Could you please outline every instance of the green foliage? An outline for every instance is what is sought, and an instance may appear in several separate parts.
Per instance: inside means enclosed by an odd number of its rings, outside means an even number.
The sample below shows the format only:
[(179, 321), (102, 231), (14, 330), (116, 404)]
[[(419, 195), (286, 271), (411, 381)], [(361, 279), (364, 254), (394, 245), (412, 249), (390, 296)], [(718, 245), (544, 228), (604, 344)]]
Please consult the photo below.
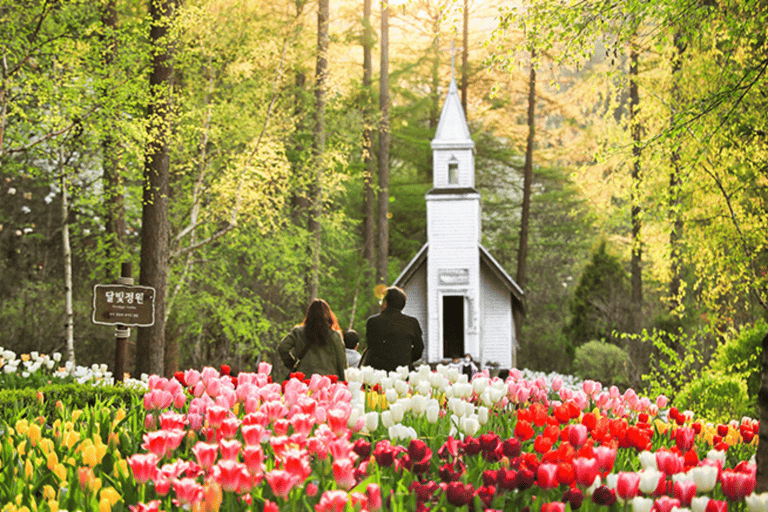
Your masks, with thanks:
[[(11, 424), (17, 419), (24, 417), (31, 418), (42, 416), (55, 418), (57, 413), (57, 402), (70, 409), (83, 409), (108, 404), (112, 407), (138, 411), (142, 408), (142, 401), (143, 391), (119, 385), (112, 386), (87, 384), (67, 383), (15, 389), (0, 389), (0, 420), (5, 421)], [(28, 379), (27, 384), (34, 385), (34, 380)]]
[(626, 332), (629, 325), (630, 310), (628, 300), (630, 294), (628, 278), (620, 260), (606, 251), (606, 242), (601, 242), (588, 265), (584, 268), (571, 303), (571, 319), (566, 331), (573, 350), (581, 344), (589, 340), (595, 339), (616, 343), (617, 341), (614, 332)]
[(628, 356), (625, 350), (615, 345), (598, 340), (594, 340), (577, 347), (573, 364), (573, 373), (583, 379), (595, 380), (606, 385), (615, 385), (621, 389), (629, 388), (629, 381), (627, 372)]
[(756, 402), (749, 397), (745, 380), (739, 375), (730, 375), (718, 372), (703, 372), (699, 377), (685, 384), (671, 403), (680, 410), (692, 410), (695, 414), (698, 421), (706, 421), (725, 424), (734, 419), (739, 419), (745, 416), (757, 418)]
[(641, 376), (647, 396), (656, 396), (662, 394), (670, 398), (675, 397), (680, 390), (690, 382), (697, 380), (701, 375), (706, 363), (705, 351), (706, 347), (706, 331), (698, 332), (691, 335), (681, 331), (674, 333), (654, 329), (651, 331), (643, 330), (640, 335), (624, 334), (620, 337), (630, 344), (646, 345), (650, 348), (649, 367), (646, 373)]
[(738, 378), (746, 382), (746, 388), (751, 402), (756, 403), (762, 377), (762, 341), (768, 330), (768, 324), (760, 319), (754, 326), (743, 328), (738, 334), (728, 337), (717, 347), (710, 364), (710, 369), (715, 372)]

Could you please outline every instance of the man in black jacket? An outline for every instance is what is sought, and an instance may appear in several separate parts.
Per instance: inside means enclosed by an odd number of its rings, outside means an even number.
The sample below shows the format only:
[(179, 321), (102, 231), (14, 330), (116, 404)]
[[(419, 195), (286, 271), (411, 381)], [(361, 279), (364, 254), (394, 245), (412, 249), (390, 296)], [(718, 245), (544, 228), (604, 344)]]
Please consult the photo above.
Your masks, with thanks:
[(382, 304), (382, 311), (377, 315), (369, 317), (366, 323), (366, 343), (368, 352), (365, 363), (374, 368), (393, 372), (399, 366), (411, 366), (413, 362), (421, 358), (424, 349), (424, 345), (421, 328), (417, 319), (403, 314), (402, 310), (406, 303), (406, 296), (402, 289), (395, 287), (387, 288)]

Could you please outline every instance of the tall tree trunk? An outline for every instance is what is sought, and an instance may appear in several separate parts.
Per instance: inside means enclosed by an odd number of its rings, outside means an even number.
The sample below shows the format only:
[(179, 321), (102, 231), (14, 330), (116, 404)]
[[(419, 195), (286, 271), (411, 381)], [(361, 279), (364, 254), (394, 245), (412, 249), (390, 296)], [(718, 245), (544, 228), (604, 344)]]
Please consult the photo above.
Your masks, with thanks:
[(462, 60), (461, 93), (461, 102), (466, 116), (467, 110), (467, 95), (469, 71), (468, 66), (469, 31), (469, 0), (464, 0), (463, 5), (463, 29)]
[(62, 244), (64, 264), (65, 317), (67, 360), (73, 364), (77, 361), (75, 359), (74, 342), (74, 327), (73, 322), (74, 318), (73, 305), (72, 257), (69, 233), (69, 222), (68, 185), (65, 171), (63, 167), (60, 170), (61, 175), (60, 182), (62, 197)]
[[(679, 144), (673, 148), (670, 158), (671, 167), (669, 187), (669, 212), (670, 230), (669, 239), (670, 249), (671, 277), (669, 287), (670, 310), (675, 312), (680, 305), (680, 290), (682, 279), (680, 239), (682, 235), (683, 225), (680, 209), (681, 179)], [(672, 64), (672, 109), (670, 123), (673, 129), (676, 122), (676, 110), (680, 104), (680, 88), (679, 84), (682, 65), (682, 56), (685, 50), (682, 34), (678, 31), (674, 36), (675, 51)]]
[(430, 108), (429, 115), (429, 129), (435, 130), (439, 121), (440, 109), (440, 77), (439, 73), (440, 57), (440, 21), (442, 17), (439, 12), (434, 15), (432, 20), (433, 26), (433, 48), (432, 46), (433, 55), (431, 73)]
[(308, 292), (308, 299), (311, 300), (318, 296), (320, 269), (320, 257), (322, 242), (321, 220), (323, 208), (322, 201), (324, 169), (324, 162), (323, 153), (325, 148), (326, 132), (325, 117), (329, 38), (329, 0), (319, 0), (317, 19), (317, 55), (315, 79), (315, 118), (312, 156), (315, 169), (314, 181), (310, 189), (310, 199), (312, 203), (308, 225), (310, 240), (311, 265)]
[[(531, 50), (531, 57), (529, 84), (528, 107), (527, 117), (528, 129), (524, 168), (523, 193), (518, 254), (518, 261), (516, 279), (519, 286), (524, 289), (527, 283), (527, 264), (528, 238), (530, 219), (530, 209), (531, 199), (533, 155), (535, 136), (535, 113), (536, 91), (535, 50)], [(515, 309), (514, 314), (515, 329), (518, 336), (520, 332), (523, 318), (519, 309)]]
[(761, 386), (758, 393), (759, 421), (758, 443), (757, 447), (756, 460), (757, 467), (755, 493), (760, 494), (768, 491), (768, 334), (762, 339), (762, 375)]
[(629, 82), (630, 110), (630, 125), (632, 144), (631, 197), (631, 224), (632, 240), (631, 263), (631, 315), (633, 332), (640, 332), (642, 317), (642, 240), (641, 236), (642, 220), (642, 210), (640, 204), (640, 188), (642, 180), (641, 171), (641, 127), (639, 119), (639, 96), (637, 80), (638, 76), (638, 51), (636, 45), (632, 42), (630, 52)]
[[(126, 225), (125, 220), (125, 199), (122, 180), (121, 153), (121, 145), (110, 130), (105, 130), (101, 145), (103, 153), (102, 168), (102, 178), (104, 189), (104, 201), (105, 223), (107, 243), (107, 261), (106, 276), (109, 281), (113, 281), (118, 277), (123, 255)], [(117, 29), (117, 12), (115, 6), (115, 0), (109, 0), (105, 3), (102, 13), (102, 22), (104, 33), (102, 40), (105, 46), (103, 53), (103, 59), (105, 74), (108, 78), (117, 49), (115, 33)], [(101, 94), (108, 96), (110, 92), (106, 88)]]
[(371, 24), (372, 0), (364, 0), (363, 9), (363, 108), (363, 134), (362, 132), (364, 172), (363, 187), (364, 218), (363, 229), (363, 257), (366, 267), (366, 273), (373, 275), (376, 267), (375, 242), (375, 210), (376, 204), (374, 183), (375, 163), (373, 156), (373, 136), (374, 138), (371, 86), (372, 88), (372, 60), (373, 32)]
[(144, 172), (144, 182), (141, 241), (140, 284), (155, 288), (155, 320), (152, 326), (138, 328), (136, 355), (136, 374), (164, 374), (165, 331), (165, 302), (168, 270), (170, 222), (168, 215), (169, 175), (169, 149), (171, 110), (171, 96), (173, 69), (171, 59), (171, 51), (165, 38), (167, 34), (167, 22), (173, 11), (173, 2), (169, 0), (149, 0), (149, 10), (151, 18), (150, 40), (153, 52), (150, 86), (151, 96), (147, 111), (150, 132), (153, 136), (148, 143)]
[(390, 127), (389, 69), (388, 45), (389, 35), (389, 5), (387, 0), (383, 0), (381, 5), (380, 64), (380, 95), (379, 102), (381, 120), (379, 126), (378, 179), (378, 245), (376, 282), (380, 284), (387, 284), (388, 276), (389, 213), (389, 159)]

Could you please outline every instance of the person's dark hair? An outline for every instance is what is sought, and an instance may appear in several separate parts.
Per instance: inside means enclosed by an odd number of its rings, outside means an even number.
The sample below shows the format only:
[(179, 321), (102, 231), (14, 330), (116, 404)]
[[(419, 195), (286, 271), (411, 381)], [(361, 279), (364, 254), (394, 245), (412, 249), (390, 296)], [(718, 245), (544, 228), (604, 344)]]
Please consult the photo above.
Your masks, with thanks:
[(313, 344), (324, 345), (327, 339), (330, 339), (330, 334), (332, 330), (340, 330), (337, 319), (327, 302), (322, 299), (314, 299), (308, 307), (303, 324), (305, 327), (305, 332), (308, 343)]
[(354, 330), (348, 330), (343, 333), (343, 337), (346, 349), (354, 349), (358, 346), (360, 338), (358, 333)]
[(388, 288), (384, 297), (384, 301), (386, 302), (387, 308), (391, 308), (395, 310), (400, 311), (405, 307), (406, 301), (406, 296), (405, 292), (401, 289), (393, 286)]

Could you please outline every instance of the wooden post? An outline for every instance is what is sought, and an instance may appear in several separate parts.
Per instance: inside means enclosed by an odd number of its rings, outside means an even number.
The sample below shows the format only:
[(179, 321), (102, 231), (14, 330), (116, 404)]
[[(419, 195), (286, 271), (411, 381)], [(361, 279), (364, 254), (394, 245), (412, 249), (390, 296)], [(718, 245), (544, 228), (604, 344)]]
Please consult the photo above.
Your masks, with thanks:
[[(124, 378), (125, 368), (126, 348), (127, 340), (130, 336), (131, 328), (121, 324), (115, 325), (115, 336), (116, 344), (114, 377), (116, 382), (123, 382)], [(118, 278), (118, 284), (130, 286), (134, 284), (132, 276), (132, 262), (123, 262), (121, 266), (121, 277)]]

